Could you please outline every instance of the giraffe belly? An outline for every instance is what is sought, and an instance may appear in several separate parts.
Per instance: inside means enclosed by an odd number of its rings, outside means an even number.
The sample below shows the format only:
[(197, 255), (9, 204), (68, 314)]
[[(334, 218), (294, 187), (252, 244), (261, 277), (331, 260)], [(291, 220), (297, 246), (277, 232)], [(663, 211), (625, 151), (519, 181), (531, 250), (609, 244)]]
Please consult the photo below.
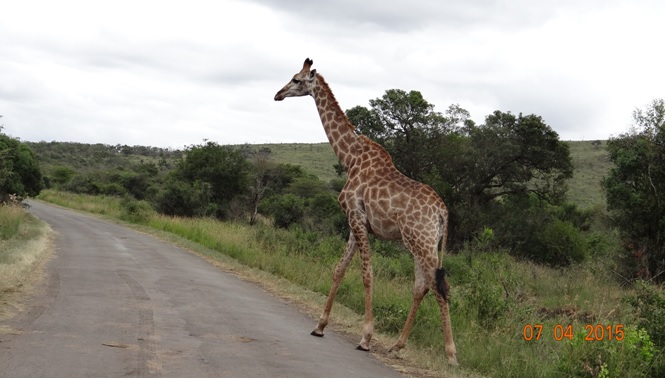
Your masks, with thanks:
[(367, 214), (369, 231), (380, 239), (389, 240), (401, 240), (401, 232), (395, 218), (389, 214), (393, 212), (374, 212), (368, 211)]

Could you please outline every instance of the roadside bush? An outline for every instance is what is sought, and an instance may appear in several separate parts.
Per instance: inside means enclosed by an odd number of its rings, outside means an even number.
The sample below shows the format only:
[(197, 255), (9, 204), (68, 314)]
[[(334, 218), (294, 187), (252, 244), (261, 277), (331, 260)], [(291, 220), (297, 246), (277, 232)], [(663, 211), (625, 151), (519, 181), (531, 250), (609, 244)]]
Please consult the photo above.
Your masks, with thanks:
[(202, 216), (210, 215), (214, 211), (209, 208), (213, 205), (210, 201), (211, 195), (210, 187), (207, 183), (199, 182), (192, 184), (172, 178), (166, 181), (162, 189), (157, 193), (154, 203), (156, 210), (161, 213), (172, 216), (181, 216), (185, 217)]
[(122, 214), (121, 212), (120, 218), (125, 221), (138, 224), (147, 223), (155, 213), (155, 212), (151, 205), (145, 201), (141, 200), (136, 200), (126, 195), (122, 200), (120, 204), (122, 209)]
[(260, 206), (260, 212), (268, 215), (272, 217), (275, 223), (275, 226), (282, 228), (288, 228), (292, 225), (301, 221), (304, 215), (304, 203), (303, 199), (292, 194), (286, 194), (284, 195), (272, 196), (263, 200)]

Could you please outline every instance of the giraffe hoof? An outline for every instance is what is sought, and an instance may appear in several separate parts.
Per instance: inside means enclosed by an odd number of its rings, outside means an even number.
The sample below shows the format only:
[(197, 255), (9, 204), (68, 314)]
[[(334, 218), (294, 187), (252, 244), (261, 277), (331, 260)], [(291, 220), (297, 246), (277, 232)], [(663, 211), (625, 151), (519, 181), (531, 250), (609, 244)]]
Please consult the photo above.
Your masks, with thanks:
[(316, 330), (315, 330), (310, 333), (312, 336), (323, 337), (324, 335), (325, 334)]
[(356, 348), (356, 350), (364, 351), (368, 351), (371, 349), (361, 346), (363, 345), (358, 345)]
[(389, 352), (399, 352), (403, 347), (404, 346), (400, 346), (396, 344), (397, 345), (393, 345), (389, 350)]

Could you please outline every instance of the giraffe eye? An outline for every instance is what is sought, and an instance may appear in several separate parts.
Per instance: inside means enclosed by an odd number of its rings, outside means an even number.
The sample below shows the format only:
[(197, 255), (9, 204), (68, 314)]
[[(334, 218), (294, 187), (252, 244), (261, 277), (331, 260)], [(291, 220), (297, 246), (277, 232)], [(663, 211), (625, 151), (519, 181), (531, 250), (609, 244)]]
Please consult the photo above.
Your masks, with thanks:
[(297, 79), (293, 78), (295, 79), (292, 79), (292, 82), (295, 84), (299, 84), (301, 81)]

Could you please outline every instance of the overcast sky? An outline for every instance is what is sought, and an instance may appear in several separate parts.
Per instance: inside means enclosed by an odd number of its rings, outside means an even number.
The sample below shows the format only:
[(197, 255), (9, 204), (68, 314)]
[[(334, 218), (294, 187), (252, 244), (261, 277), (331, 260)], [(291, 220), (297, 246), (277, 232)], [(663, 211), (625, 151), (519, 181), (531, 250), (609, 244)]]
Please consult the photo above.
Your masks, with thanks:
[(378, 0), (134, 1), (60, 1), (0, 0), (0, 115), (4, 133), (25, 141), (65, 141), (181, 148), (207, 139), (223, 144), (257, 143), (326, 142), (312, 98), (292, 98), (276, 103), (272, 96), (300, 69), (305, 58), (311, 57), (318, 72), (325, 76), (343, 109), (369, 105), (369, 100), (380, 97), (389, 89), (417, 90), (442, 113), (453, 103), (467, 109), (478, 124), (493, 110), (540, 115), (564, 140), (603, 139), (627, 131), (634, 108), (646, 106), (652, 99), (665, 97), (664, 1), (561, 0), (547, 1), (513, 0), (422, 0)]

